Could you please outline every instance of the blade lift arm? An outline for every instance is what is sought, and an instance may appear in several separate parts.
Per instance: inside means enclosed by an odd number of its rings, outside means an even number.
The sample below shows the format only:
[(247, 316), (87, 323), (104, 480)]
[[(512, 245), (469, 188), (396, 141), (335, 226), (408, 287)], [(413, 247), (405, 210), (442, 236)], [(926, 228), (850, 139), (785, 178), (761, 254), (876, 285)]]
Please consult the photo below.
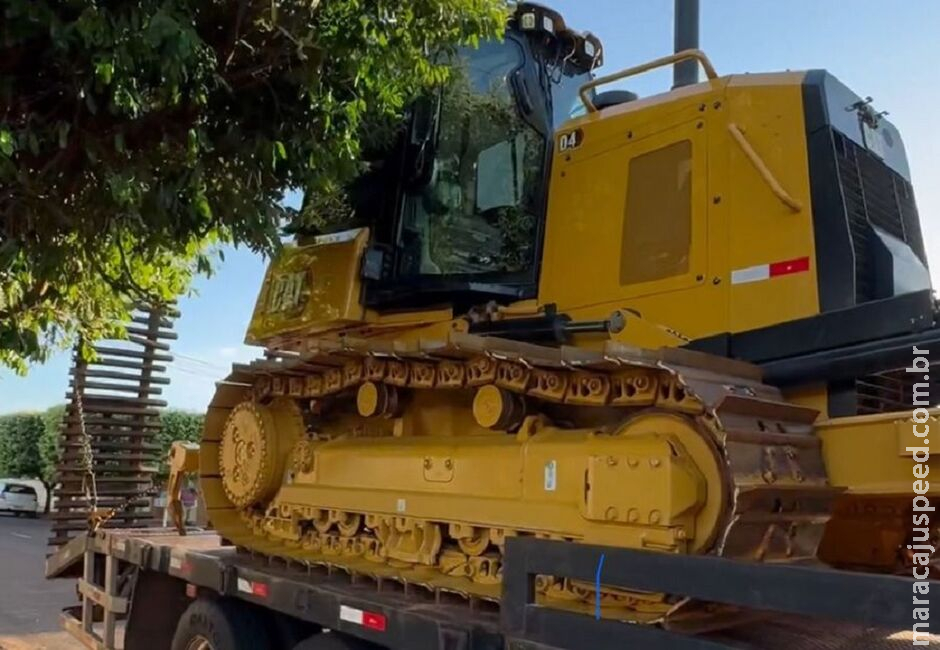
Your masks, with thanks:
[(168, 456), (169, 474), (167, 485), (167, 509), (174, 525), (181, 537), (186, 535), (186, 525), (183, 506), (181, 498), (181, 491), (185, 483), (185, 476), (198, 472), (199, 466), (199, 460), (200, 446), (195, 443), (177, 441), (172, 443)]

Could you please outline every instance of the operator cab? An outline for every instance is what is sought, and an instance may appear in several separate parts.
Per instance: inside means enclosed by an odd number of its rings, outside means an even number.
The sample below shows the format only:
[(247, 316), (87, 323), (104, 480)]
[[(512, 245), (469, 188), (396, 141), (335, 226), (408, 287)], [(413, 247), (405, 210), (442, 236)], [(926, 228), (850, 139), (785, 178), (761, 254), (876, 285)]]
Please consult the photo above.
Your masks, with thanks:
[(417, 102), (394, 146), (374, 157), (369, 168), (349, 189), (353, 222), (336, 223), (328, 230), (339, 231), (354, 226), (368, 226), (372, 235), (362, 266), (364, 306), (380, 309), (422, 307), (446, 302), (459, 309), (494, 301), (504, 303), (535, 297), (555, 129), (584, 110), (578, 92), (602, 61), (602, 45), (595, 36), (571, 31), (558, 13), (532, 3), (521, 3), (513, 13), (504, 40), (483, 42), (478, 48), (463, 48), (456, 53), (450, 78), (436, 93)]

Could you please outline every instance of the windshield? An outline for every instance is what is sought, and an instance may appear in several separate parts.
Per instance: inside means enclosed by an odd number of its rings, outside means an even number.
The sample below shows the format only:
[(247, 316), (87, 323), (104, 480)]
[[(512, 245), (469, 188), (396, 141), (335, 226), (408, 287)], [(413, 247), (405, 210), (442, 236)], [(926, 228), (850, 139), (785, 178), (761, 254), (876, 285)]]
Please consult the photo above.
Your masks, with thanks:
[(445, 275), (517, 272), (532, 268), (545, 152), (545, 139), (520, 118), (510, 83), (511, 76), (524, 62), (521, 45), (509, 39), (502, 42), (484, 42), (478, 50), (464, 51), (441, 92), (438, 127), (428, 182), (405, 196), (400, 240), (403, 252), (400, 270), (402, 275)]
[(592, 76), (589, 72), (574, 74), (563, 73), (554, 81), (552, 89), (553, 121), (553, 128), (557, 131), (565, 122), (586, 113), (586, 108), (580, 97), (580, 88), (591, 80)]

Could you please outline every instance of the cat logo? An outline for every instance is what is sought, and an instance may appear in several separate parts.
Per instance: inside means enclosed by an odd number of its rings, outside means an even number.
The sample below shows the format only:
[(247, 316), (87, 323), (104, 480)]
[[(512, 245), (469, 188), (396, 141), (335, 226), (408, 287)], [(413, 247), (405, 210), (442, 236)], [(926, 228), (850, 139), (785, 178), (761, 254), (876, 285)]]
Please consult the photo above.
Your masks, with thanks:
[(275, 274), (269, 294), (266, 314), (272, 314), (296, 311), (304, 305), (306, 296), (307, 271)]
[(578, 148), (582, 145), (583, 139), (583, 133), (581, 129), (576, 130), (568, 133), (564, 133), (559, 136), (559, 149), (561, 152), (570, 151)]

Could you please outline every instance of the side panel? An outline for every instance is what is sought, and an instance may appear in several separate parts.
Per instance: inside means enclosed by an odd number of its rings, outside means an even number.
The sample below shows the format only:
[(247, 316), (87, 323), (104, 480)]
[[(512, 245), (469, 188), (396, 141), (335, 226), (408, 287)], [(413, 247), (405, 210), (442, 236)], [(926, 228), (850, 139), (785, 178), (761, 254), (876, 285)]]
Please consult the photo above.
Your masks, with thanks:
[[(664, 129), (628, 144), (569, 165), (559, 181), (559, 190), (554, 196), (559, 212), (564, 215), (562, 227), (567, 257), (562, 268), (551, 266), (544, 270), (546, 288), (551, 285), (550, 293), (560, 306), (572, 307), (621, 299), (636, 299), (688, 288), (696, 285), (706, 266), (706, 152), (704, 132), (694, 120)], [(652, 207), (633, 197), (640, 193), (630, 173), (643, 174), (638, 182), (650, 185), (645, 195), (648, 204), (658, 196), (674, 194), (692, 206), (691, 229), (666, 232), (656, 223), (639, 223), (629, 210), (643, 210), (644, 216), (654, 214)], [(649, 171), (639, 172), (649, 155), (675, 159), (651, 163)], [(689, 172), (691, 176), (691, 188), (676, 189), (678, 184), (689, 185), (688, 178), (676, 178)], [(678, 240), (671, 245), (663, 245), (671, 238)], [(632, 253), (641, 259), (627, 257)]]
[[(802, 72), (724, 78), (600, 111), (570, 125), (559, 137), (578, 131), (578, 146), (558, 153), (554, 165), (539, 303), (553, 304), (576, 320), (605, 319), (615, 310), (625, 310), (636, 318), (617, 338), (632, 344), (649, 346), (672, 345), (727, 332), (740, 332), (818, 314), (814, 242), (802, 96)], [(622, 272), (628, 255), (648, 255), (648, 264), (658, 265), (655, 237), (647, 247), (650, 232), (658, 229), (678, 239), (689, 236), (662, 215), (648, 209), (650, 224), (636, 232), (624, 227), (637, 204), (631, 200), (631, 173), (637, 161), (654, 150), (685, 140), (692, 142), (691, 238), (688, 265), (672, 277), (632, 282)], [(748, 152), (729, 130), (734, 125), (772, 176), (801, 206), (796, 212), (781, 201)], [(668, 212), (667, 195), (673, 179), (666, 173), (645, 183), (651, 201), (660, 200)], [(627, 242), (632, 233), (641, 241)]]
[(729, 186), (726, 191), (730, 215), (729, 252), (725, 274), (731, 285), (729, 321), (724, 331), (740, 332), (814, 315), (819, 312), (813, 232), (813, 212), (810, 194), (802, 98), (802, 74), (735, 76), (728, 87), (728, 125), (735, 125), (784, 190), (801, 204), (801, 210), (795, 213), (777, 197), (739, 144), (729, 138)]
[[(539, 299), (540, 304), (553, 304), (577, 321), (607, 317), (615, 310), (630, 310), (640, 318), (677, 331), (710, 331), (724, 322), (723, 288), (709, 282), (712, 244), (722, 245), (709, 219), (709, 166), (712, 106), (721, 96), (721, 81), (606, 109), (559, 133), (561, 139), (576, 129), (580, 131), (579, 147), (555, 155)], [(663, 330), (656, 327), (628, 328), (632, 344), (654, 346), (663, 345)], [(685, 203), (687, 212), (677, 216), (677, 207)], [(680, 344), (682, 340), (667, 336), (667, 343)]]

